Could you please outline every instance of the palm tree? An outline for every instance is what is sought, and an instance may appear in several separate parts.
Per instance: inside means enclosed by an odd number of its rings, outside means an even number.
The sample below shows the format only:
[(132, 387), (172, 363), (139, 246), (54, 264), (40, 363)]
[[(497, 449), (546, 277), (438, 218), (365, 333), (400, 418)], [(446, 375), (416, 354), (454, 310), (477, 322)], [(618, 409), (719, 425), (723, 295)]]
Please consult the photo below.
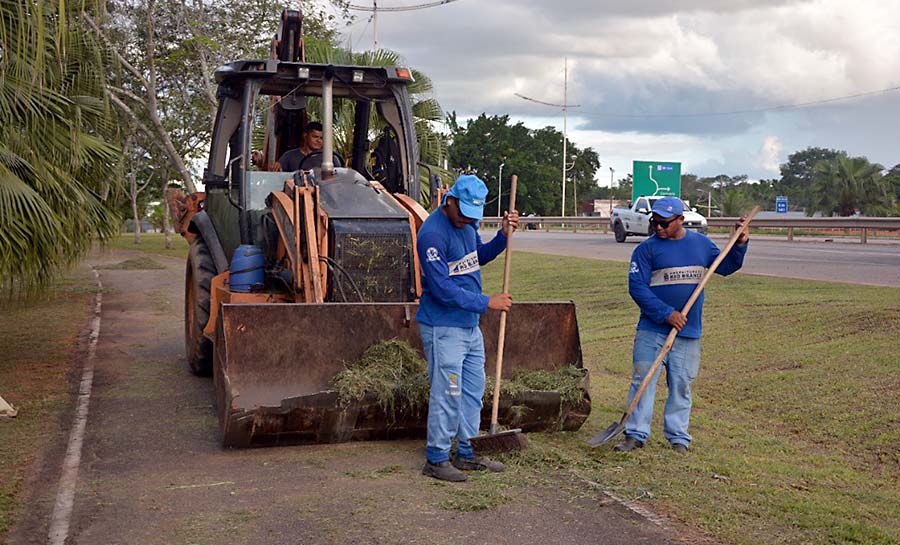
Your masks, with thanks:
[(106, 197), (117, 188), (118, 149), (110, 143), (115, 134), (114, 116), (104, 98), (103, 82), (108, 59), (92, 35), (83, 31), (78, 23), (79, 14), (65, 3), (45, 0), (4, 0), (0, 5), (0, 290), (12, 294), (34, 290), (89, 251), (94, 237), (104, 240), (116, 234), (118, 216)]
[(827, 215), (849, 216), (855, 213), (877, 213), (889, 201), (887, 189), (881, 172), (884, 168), (878, 164), (873, 164), (863, 157), (851, 157), (841, 154), (832, 160), (822, 161), (815, 165), (813, 180), (813, 193), (815, 197), (814, 207), (809, 211), (810, 215), (817, 210)]

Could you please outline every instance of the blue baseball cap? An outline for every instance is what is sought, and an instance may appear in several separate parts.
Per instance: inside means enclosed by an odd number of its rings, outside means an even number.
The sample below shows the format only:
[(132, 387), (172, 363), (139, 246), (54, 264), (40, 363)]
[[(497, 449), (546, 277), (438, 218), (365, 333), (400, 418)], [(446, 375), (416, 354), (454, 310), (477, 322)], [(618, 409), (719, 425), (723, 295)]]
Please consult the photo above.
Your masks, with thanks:
[(476, 176), (472, 175), (461, 175), (447, 193), (458, 199), (461, 213), (466, 217), (480, 221), (483, 217), (483, 210), (488, 190), (484, 182)]
[(655, 201), (652, 207), (652, 212), (664, 218), (683, 215), (684, 210), (683, 203), (679, 198), (673, 197), (664, 197)]

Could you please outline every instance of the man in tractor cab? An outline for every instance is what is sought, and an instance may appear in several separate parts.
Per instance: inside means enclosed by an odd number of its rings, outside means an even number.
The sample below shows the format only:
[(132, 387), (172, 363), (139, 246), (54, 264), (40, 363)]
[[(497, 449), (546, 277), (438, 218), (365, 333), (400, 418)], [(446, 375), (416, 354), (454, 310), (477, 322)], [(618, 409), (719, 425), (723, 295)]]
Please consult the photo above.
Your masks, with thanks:
[(299, 170), (304, 158), (315, 152), (321, 152), (323, 145), (323, 128), (321, 123), (317, 122), (311, 122), (307, 124), (303, 135), (301, 146), (284, 152), (273, 167), (273, 171), (283, 171), (287, 172)]
[[(514, 210), (505, 213), (501, 229), (490, 242), (483, 244), (478, 230), (488, 189), (477, 176), (464, 175), (459, 177), (443, 200), (440, 207), (430, 215), (419, 230), (417, 248), (422, 271), (422, 295), (416, 316), (425, 354), (429, 364), (430, 389), (427, 428), (426, 461), (422, 474), (438, 479), (454, 482), (466, 481), (467, 476), (462, 470), (504, 471), (503, 464), (475, 454), (469, 440), (478, 434), (485, 386), (485, 352), (479, 318), (489, 309), (508, 311), (513, 301), (508, 293), (483, 295), (479, 265), (489, 263), (505, 249), (507, 237), (518, 226), (518, 213)], [(456, 458), (450, 462), (451, 445), (455, 436), (457, 441)]]

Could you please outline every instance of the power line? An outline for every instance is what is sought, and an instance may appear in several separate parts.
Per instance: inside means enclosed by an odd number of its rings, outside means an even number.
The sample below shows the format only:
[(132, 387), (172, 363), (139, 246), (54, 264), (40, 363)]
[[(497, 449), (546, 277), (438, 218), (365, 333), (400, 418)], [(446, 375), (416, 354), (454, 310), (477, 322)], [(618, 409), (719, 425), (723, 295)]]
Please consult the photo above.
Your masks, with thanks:
[(581, 106), (577, 104), (556, 104), (543, 101), (522, 95), (518, 93), (514, 93), (514, 95), (525, 100), (533, 102), (539, 104), (553, 107), (562, 108), (577, 107)]
[[(373, 16), (369, 16), (368, 20), (366, 25), (361, 32), (358, 39), (356, 41), (353, 46), (353, 50), (355, 50), (364, 36), (369, 27), (369, 26), (372, 22)], [(352, 33), (351, 35), (351, 40), (352, 38)]]
[(368, 12), (372, 12), (373, 30), (373, 48), (374, 52), (378, 53), (378, 12), (399, 12), (420, 10), (443, 5), (456, 1), (457, 0), (438, 0), (431, 2), (422, 4), (402, 6), (387, 7), (378, 8), (378, 0), (372, 0), (372, 7), (353, 4), (348, 4), (347, 7), (349, 9)]
[(363, 6), (353, 4), (349, 4), (347, 8), (360, 11), (376, 12), (378, 11), (387, 12), (394, 12), (411, 11), (425, 9), (451, 3), (458, 0), (438, 0), (429, 3), (413, 5), (389, 7)]
[[(659, 118), (682, 118), (727, 116), (774, 111), (797, 109), (864, 97), (887, 93), (900, 90), (900, 86), (896, 86), (878, 90), (793, 104), (779, 105), (767, 107), (718, 112), (672, 113), (650, 114), (619, 114), (599, 112), (586, 112), (582, 117), (595, 118), (603, 117), (616, 118), (646, 119)], [(516, 93), (516, 96), (551, 106), (561, 107), (561, 105), (549, 104), (524, 97)]]

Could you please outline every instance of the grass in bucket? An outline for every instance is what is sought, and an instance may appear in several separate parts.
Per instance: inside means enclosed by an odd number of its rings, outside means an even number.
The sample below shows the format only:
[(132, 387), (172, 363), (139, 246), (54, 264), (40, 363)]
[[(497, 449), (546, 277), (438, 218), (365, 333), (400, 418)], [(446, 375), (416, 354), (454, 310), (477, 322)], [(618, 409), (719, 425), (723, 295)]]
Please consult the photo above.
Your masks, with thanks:
[[(368, 348), (360, 359), (350, 363), (330, 381), (331, 387), (338, 392), (341, 403), (345, 405), (362, 399), (368, 394), (374, 395), (379, 405), (390, 415), (398, 411), (417, 412), (424, 410), (428, 405), (429, 387), (427, 363), (417, 350), (404, 341), (395, 339), (380, 342)], [(515, 398), (529, 390), (558, 391), (564, 401), (580, 402), (584, 397), (584, 391), (577, 387), (585, 374), (583, 369), (567, 366), (554, 371), (525, 371), (517, 373), (511, 380), (504, 380), (501, 384), (501, 395)], [(484, 397), (485, 403), (490, 404), (493, 390), (493, 377), (488, 377)]]

